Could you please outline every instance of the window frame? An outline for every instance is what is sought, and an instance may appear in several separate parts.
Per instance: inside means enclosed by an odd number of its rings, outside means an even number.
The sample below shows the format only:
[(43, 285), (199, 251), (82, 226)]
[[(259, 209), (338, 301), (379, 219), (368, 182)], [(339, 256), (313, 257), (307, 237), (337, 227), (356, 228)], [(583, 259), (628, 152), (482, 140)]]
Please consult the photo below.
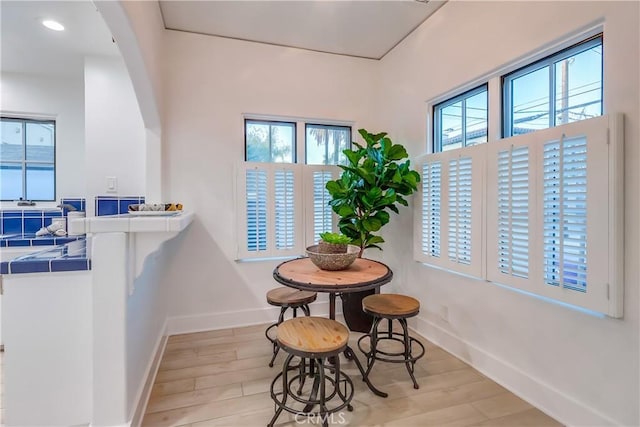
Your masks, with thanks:
[[(304, 143), (304, 164), (309, 165), (308, 161), (307, 146), (307, 131), (310, 126), (319, 128), (332, 129), (339, 130), (348, 129), (349, 133), (349, 142), (348, 149), (352, 149), (353, 130), (352, 126), (346, 125), (327, 124), (323, 124), (311, 122), (304, 122), (304, 136), (305, 134)], [(330, 166), (334, 164), (321, 164), (315, 166)]]
[(555, 101), (555, 73), (553, 65), (562, 60), (579, 54), (594, 47), (599, 45), (602, 50), (602, 59), (600, 65), (600, 72), (602, 77), (600, 91), (600, 116), (604, 115), (604, 33), (600, 32), (561, 50), (555, 52), (501, 76), (500, 80), (502, 97), (501, 126), (501, 138), (507, 138), (513, 136), (513, 93), (511, 83), (518, 78), (522, 77), (537, 71), (545, 67), (549, 67), (549, 86), (548, 90), (549, 100), (549, 127), (553, 127), (558, 126), (554, 123), (556, 110)]
[[(297, 133), (298, 129), (296, 121), (263, 119), (245, 118), (244, 121), (244, 162), (254, 162), (247, 159), (248, 152), (247, 141), (247, 124), (250, 122), (257, 124), (264, 124), (269, 125), (269, 150), (270, 160), (272, 157), (271, 125), (275, 124), (288, 125), (293, 125), (293, 137), (292, 158), (292, 162), (281, 162), (285, 164), (297, 164), (297, 141), (298, 137)], [(263, 163), (281, 163), (279, 162), (268, 161), (270, 162), (260, 162)]]
[[(21, 122), (22, 128), (22, 159), (18, 161), (2, 159), (2, 163), (21, 164), (21, 174), (22, 184), (20, 200), (28, 200), (40, 202), (49, 202), (56, 201), (57, 191), (57, 124), (55, 119), (24, 117), (0, 116), (1, 121)], [(53, 161), (31, 161), (27, 160), (27, 150), (26, 146), (27, 136), (26, 128), (28, 123), (37, 124), (53, 124)], [(48, 165), (53, 165), (53, 197), (50, 199), (27, 199), (27, 164)], [(0, 202), (12, 202), (16, 199), (7, 199), (1, 198)]]
[(462, 108), (461, 112), (462, 124), (461, 132), (462, 138), (462, 148), (467, 147), (466, 142), (466, 101), (470, 98), (483, 92), (487, 93), (487, 143), (489, 140), (489, 90), (489, 85), (487, 80), (485, 82), (450, 98), (433, 105), (432, 112), (433, 133), (432, 136), (432, 153), (442, 152), (442, 142), (441, 133), (442, 121), (439, 112), (443, 109), (462, 100)]
[[(236, 164), (235, 182), (236, 194), (235, 198), (237, 225), (236, 261), (255, 261), (296, 257), (304, 254), (304, 247), (317, 243), (315, 217), (317, 213), (315, 205), (316, 188), (313, 175), (319, 172), (329, 175), (334, 180), (339, 178), (342, 170), (338, 165), (328, 164), (319, 165), (307, 164), (307, 125), (339, 130), (348, 129), (350, 137), (348, 149), (352, 149), (354, 123), (349, 121), (313, 119), (247, 114), (243, 116), (244, 136), (244, 159)], [(295, 148), (294, 163), (259, 162), (247, 161), (247, 122), (254, 123), (290, 123), (295, 125)], [(296, 225), (295, 244), (293, 248), (278, 249), (275, 245), (274, 235), (276, 225), (274, 219), (275, 200), (272, 200), (276, 190), (274, 186), (274, 173), (280, 169), (293, 170), (293, 184), (296, 189), (295, 194), (294, 221)], [(266, 245), (265, 249), (248, 250), (247, 204), (246, 173), (248, 169), (267, 170), (267, 200)], [(331, 230), (324, 231), (337, 231), (338, 218), (329, 205), (321, 213), (331, 212), (332, 219)]]

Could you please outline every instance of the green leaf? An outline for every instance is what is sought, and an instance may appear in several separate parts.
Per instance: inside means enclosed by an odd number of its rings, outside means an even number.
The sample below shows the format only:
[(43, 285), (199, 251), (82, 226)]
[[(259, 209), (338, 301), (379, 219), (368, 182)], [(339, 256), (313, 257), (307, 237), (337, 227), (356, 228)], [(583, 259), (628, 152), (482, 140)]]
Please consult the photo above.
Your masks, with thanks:
[(346, 205), (341, 205), (336, 213), (341, 217), (347, 217), (352, 215), (355, 213), (354, 209), (350, 206)]
[(382, 225), (381, 221), (374, 217), (370, 217), (362, 220), (362, 225), (366, 231), (373, 232), (378, 231), (382, 226)]
[(375, 143), (376, 142), (377, 142), (384, 138), (388, 134), (385, 132), (380, 132), (382, 133), (374, 134), (369, 134)]
[[(418, 181), (416, 180), (416, 176), (414, 176), (411, 172), (414, 172), (412, 171), (410, 172), (408, 173), (403, 177), (405, 182), (409, 184), (412, 188), (416, 188), (416, 185)], [(419, 180), (419, 175), (417, 179)]]
[(374, 148), (367, 148), (367, 156), (371, 159), (373, 159), (375, 163), (382, 163), (382, 157), (380, 151)]
[(390, 219), (390, 215), (387, 212), (383, 211), (379, 211), (373, 216), (380, 221), (382, 225), (384, 225), (388, 223)]
[(399, 212), (398, 208), (394, 205), (388, 205), (387, 207), (392, 211), (397, 214), (399, 214)]
[(368, 184), (373, 185), (375, 184), (375, 177), (373, 173), (369, 170), (363, 167), (359, 167), (358, 169), (357, 167), (358, 175), (364, 179)]
[(393, 144), (389, 138), (385, 137), (380, 140), (381, 149), (382, 153), (382, 157), (387, 158), (388, 154), (390, 148)]
[(345, 150), (343, 150), (343, 152), (353, 167), (356, 167), (359, 161), (362, 156), (359, 153), (359, 151)]
[(398, 170), (396, 169), (394, 172), (392, 179), (392, 182), (397, 184), (402, 182), (402, 176)]
[(367, 245), (366, 244), (365, 249), (370, 248), (374, 248), (378, 249), (382, 251), (382, 248), (380, 246), (373, 244), (369, 244), (371, 245)]
[(394, 145), (390, 148), (387, 156), (389, 160), (400, 160), (409, 156), (408, 155), (403, 145), (397, 144), (395, 145)]
[(382, 190), (378, 187), (372, 187), (372, 188), (368, 190), (366, 195), (370, 200), (374, 201), (382, 196)]
[(367, 240), (367, 244), (383, 243), (385, 242), (384, 240), (381, 236), (371, 235)]
[(366, 194), (362, 194), (364, 195), (359, 196), (361, 201), (362, 201), (366, 208), (369, 209), (373, 207), (373, 202), (368, 198)]
[(325, 186), (325, 187), (329, 193), (333, 196), (341, 193), (342, 192), (342, 188), (338, 182), (336, 181), (328, 181)]

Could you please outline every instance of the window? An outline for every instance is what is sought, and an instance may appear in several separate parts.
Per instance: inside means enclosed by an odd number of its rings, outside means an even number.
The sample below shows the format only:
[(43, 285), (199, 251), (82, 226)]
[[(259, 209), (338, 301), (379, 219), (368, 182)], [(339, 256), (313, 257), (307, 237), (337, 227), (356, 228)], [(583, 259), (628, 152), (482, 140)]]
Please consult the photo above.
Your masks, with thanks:
[(503, 133), (505, 137), (517, 135), (602, 115), (603, 111), (603, 51), (602, 36), (601, 34), (513, 72), (503, 77), (503, 94), (504, 100), (503, 123)]
[(433, 152), (445, 151), (487, 142), (488, 130), (488, 105), (487, 84), (449, 99), (434, 106), (433, 114), (434, 132), (434, 141)]
[(296, 141), (296, 123), (286, 122), (245, 120), (245, 160), (253, 162), (295, 163)]
[(416, 216), (416, 235), (422, 237), (414, 242), (415, 258), (422, 262), (477, 277), (482, 277), (482, 255), (483, 243), (482, 239), (483, 179), (486, 148), (484, 144), (464, 149), (430, 154), (418, 161), (418, 170), (422, 171), (420, 194), (420, 201), (415, 205), (421, 211)]
[(328, 125), (306, 124), (306, 148), (305, 152), (306, 156), (306, 164), (315, 165), (331, 165), (346, 164), (347, 160), (342, 151), (351, 147), (351, 128), (344, 126), (332, 126)]
[[(239, 215), (238, 234), (238, 259), (297, 256), (305, 252), (303, 248), (319, 241), (319, 234), (326, 231), (337, 231), (337, 219), (328, 203), (331, 197), (325, 187), (327, 182), (338, 178), (342, 170), (335, 165), (347, 161), (342, 151), (351, 147), (351, 128), (347, 126), (280, 121), (245, 119), (246, 161), (239, 165), (236, 179)], [(296, 157), (296, 129), (304, 129), (302, 150)], [(295, 164), (295, 158), (304, 158), (308, 164)]]
[[(417, 162), (422, 173), (421, 200), (416, 204), (414, 258), (423, 263), (481, 279), (614, 317), (623, 316), (623, 159), (623, 118), (622, 114), (603, 116), (603, 36), (600, 29), (592, 29), (582, 37), (582, 41), (507, 74), (497, 72), (487, 78), (488, 84), (450, 98), (433, 106), (433, 153), (424, 156)], [(494, 118), (502, 116), (502, 138), (486, 145), (488, 121), (489, 112)], [(488, 91), (494, 99), (502, 96), (502, 113), (496, 115), (497, 103), (487, 104)]]
[(42, 201), (55, 201), (55, 120), (39, 120), (8, 118), (3, 117), (1, 121), (0, 168), (0, 185), (1, 201), (11, 201), (20, 199)]
[(623, 166), (622, 115), (597, 117), (497, 141), (493, 143), (427, 155), (423, 158), (420, 168), (422, 172), (421, 201), (416, 204), (416, 229), (415, 258), (427, 264), (466, 274), (615, 317), (621, 317), (623, 281), (621, 260), (623, 248), (622, 189)]

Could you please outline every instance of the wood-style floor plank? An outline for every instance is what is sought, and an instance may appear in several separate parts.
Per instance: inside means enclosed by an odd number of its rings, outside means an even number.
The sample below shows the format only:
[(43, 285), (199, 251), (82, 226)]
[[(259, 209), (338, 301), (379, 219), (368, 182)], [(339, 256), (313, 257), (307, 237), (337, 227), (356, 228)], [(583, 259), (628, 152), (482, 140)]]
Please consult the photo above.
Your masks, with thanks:
[[(282, 350), (277, 358), (273, 369), (268, 367), (272, 346), (264, 336), (266, 324), (215, 331), (208, 331), (170, 337), (160, 367), (143, 422), (143, 426), (163, 427), (168, 426), (201, 427), (238, 426), (265, 426), (274, 414), (274, 406), (269, 393), (270, 385), (286, 357)], [(360, 379), (354, 363), (341, 358), (341, 367), (354, 380), (355, 394), (352, 404), (355, 410), (334, 414), (332, 425), (372, 426), (512, 426), (526, 425), (557, 426), (557, 422), (426, 339), (413, 333), (426, 346), (426, 355), (416, 363), (415, 376), (421, 388), (415, 390), (404, 365), (376, 362), (370, 376), (372, 383), (390, 395), (386, 399), (373, 395)], [(283, 412), (276, 422), (277, 427), (291, 427), (300, 426), (293, 415)], [(362, 335), (353, 332), (349, 342), (363, 362), (364, 358), (357, 350), (357, 339)], [(304, 424), (320, 425), (313, 420), (304, 420)]]

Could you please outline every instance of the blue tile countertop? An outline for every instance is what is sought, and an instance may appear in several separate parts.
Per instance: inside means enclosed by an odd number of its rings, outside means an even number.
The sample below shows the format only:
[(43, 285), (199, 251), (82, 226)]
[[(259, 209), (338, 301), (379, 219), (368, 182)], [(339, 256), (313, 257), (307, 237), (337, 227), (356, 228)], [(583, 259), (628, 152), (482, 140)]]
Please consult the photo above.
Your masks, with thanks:
[(40, 273), (91, 270), (91, 264), (90, 255), (87, 249), (87, 240), (82, 238), (51, 249), (47, 249), (42, 251), (24, 255), (8, 261), (0, 263), (0, 274)]
[(64, 244), (86, 238), (83, 235), (58, 237), (52, 235), (36, 237), (34, 233), (12, 233), (0, 235), (0, 247), (16, 247), (39, 246), (52, 246)]

